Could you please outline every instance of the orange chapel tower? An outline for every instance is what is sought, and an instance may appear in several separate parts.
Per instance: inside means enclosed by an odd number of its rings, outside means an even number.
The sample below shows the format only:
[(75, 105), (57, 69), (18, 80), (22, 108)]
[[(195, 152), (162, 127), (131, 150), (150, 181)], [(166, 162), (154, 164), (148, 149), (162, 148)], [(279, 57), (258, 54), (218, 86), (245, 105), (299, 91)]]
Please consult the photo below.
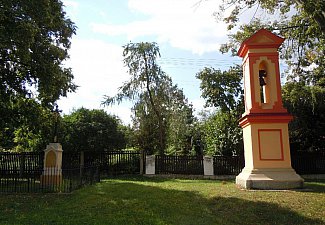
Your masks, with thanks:
[(292, 117), (282, 105), (278, 49), (285, 40), (265, 29), (261, 29), (243, 42), (237, 54), (243, 58), (244, 91), (245, 103), (245, 112), (240, 120), (240, 125), (243, 129), (245, 166), (241, 173), (236, 177), (236, 184), (242, 188), (251, 189), (282, 189), (301, 188), (303, 185), (303, 179), (292, 169), (291, 165), (289, 141), (288, 128), (288, 124)]

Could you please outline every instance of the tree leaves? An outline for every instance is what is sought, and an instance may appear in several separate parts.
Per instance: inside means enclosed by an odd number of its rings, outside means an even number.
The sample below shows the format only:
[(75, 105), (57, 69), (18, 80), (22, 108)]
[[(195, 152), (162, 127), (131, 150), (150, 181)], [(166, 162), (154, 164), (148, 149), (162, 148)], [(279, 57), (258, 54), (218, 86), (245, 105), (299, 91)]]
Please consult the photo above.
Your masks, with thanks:
[(0, 105), (2, 106), (0, 112), (0, 146), (10, 148), (18, 148), (21, 150), (39, 150), (45, 147), (46, 142), (50, 141), (51, 118), (51, 110), (55, 102), (62, 96), (66, 96), (68, 92), (74, 92), (77, 87), (73, 82), (73, 75), (70, 68), (65, 68), (63, 64), (68, 57), (68, 50), (71, 44), (70, 40), (72, 35), (75, 34), (76, 28), (72, 21), (67, 18), (60, 0), (2, 0), (0, 3)]
[(124, 132), (120, 128), (121, 124), (120, 120), (114, 116), (108, 115), (104, 110), (100, 110), (96, 109), (92, 110), (81, 108), (76, 110), (69, 115), (64, 116), (62, 120), (61, 130), (61, 142), (64, 147), (64, 151), (91, 151), (114, 150), (118, 150), (126, 147), (126, 143)]
[(213, 68), (205, 68), (196, 75), (197, 78), (201, 80), (200, 86), (202, 93), (202, 97), (206, 99), (206, 106), (210, 106), (219, 107), (222, 112), (229, 112), (238, 108), (238, 105), (243, 103), (241, 101), (243, 93), (243, 90), (241, 82), (242, 78), (242, 74), (240, 66), (231, 67), (228, 71), (221, 72), (221, 70), (217, 70)]
[[(265, 28), (274, 32), (286, 38), (286, 40), (280, 50), (280, 57), (285, 60), (288, 67), (286, 74), (289, 80), (303, 81), (308, 85), (318, 85), (323, 83), (324, 73), (321, 73), (317, 68), (324, 68), (325, 54), (325, 24), (325, 2), (321, 0), (314, 1), (310, 0), (287, 0), (283, 1), (275, 0), (236, 0), (234, 1), (224, 1), (220, 11), (223, 11), (229, 7), (234, 8), (230, 16), (224, 18), (229, 26), (230, 30), (237, 28), (235, 32), (228, 35), (229, 41), (221, 46), (220, 51), (224, 53), (230, 51), (233, 55), (237, 55), (237, 51), (241, 43), (247, 38), (261, 28)], [(255, 18), (255, 14), (248, 23), (237, 24), (239, 17), (247, 9), (252, 9), (255, 4), (259, 4), (264, 13)], [(277, 19), (272, 15), (278, 14)], [(313, 70), (313, 77), (310, 72)], [(219, 15), (222, 13), (215, 13)]]
[(134, 130), (138, 146), (149, 154), (156, 153), (165, 154), (166, 147), (173, 149), (182, 154), (189, 151), (190, 147), (186, 146), (189, 133), (184, 131), (188, 131), (189, 125), (192, 121), (192, 109), (182, 91), (175, 85), (173, 85), (171, 78), (161, 70), (160, 66), (156, 62), (157, 57), (160, 57), (159, 48), (156, 43), (143, 42), (139, 43), (129, 43), (124, 46), (123, 56), (124, 58), (124, 64), (128, 69), (131, 78), (121, 86), (117, 95), (113, 97), (106, 96), (103, 104), (107, 105), (122, 102), (125, 98), (134, 102), (133, 110), (134, 114), (133, 121)]
[(292, 152), (299, 151), (322, 151), (325, 146), (325, 135), (324, 131), (325, 123), (325, 118), (324, 114), (325, 106), (325, 93), (324, 89), (317, 86), (307, 86), (302, 82), (289, 82), (283, 87), (282, 92), (283, 102), (288, 111), (294, 115), (294, 120), (289, 125), (290, 137), (292, 148), (291, 147)]
[(200, 88), (202, 92), (202, 96), (206, 101), (206, 106), (218, 107), (217, 108), (216, 112), (208, 116), (205, 120), (201, 122), (202, 138), (205, 144), (205, 153), (212, 154), (210, 155), (219, 154), (226, 155), (241, 154), (243, 145), (241, 128), (239, 127), (238, 120), (244, 110), (243, 107), (243, 89), (241, 81), (242, 81), (242, 70), (240, 66), (234, 66), (227, 71), (223, 71), (212, 68), (205, 68), (197, 74), (197, 78), (201, 80)]
[(3, 94), (20, 94), (23, 98), (26, 94), (33, 93), (45, 105), (55, 102), (61, 96), (66, 96), (67, 92), (76, 91), (76, 85), (72, 83), (73, 76), (70, 69), (62, 68), (62, 63), (68, 56), (67, 51), (70, 46), (70, 38), (75, 32), (75, 27), (71, 20), (67, 19), (62, 8), (63, 6), (61, 1), (38, 0), (29, 1), (17, 0), (3, 0), (0, 6), (0, 37), (0, 75), (1, 84), (0, 88)]

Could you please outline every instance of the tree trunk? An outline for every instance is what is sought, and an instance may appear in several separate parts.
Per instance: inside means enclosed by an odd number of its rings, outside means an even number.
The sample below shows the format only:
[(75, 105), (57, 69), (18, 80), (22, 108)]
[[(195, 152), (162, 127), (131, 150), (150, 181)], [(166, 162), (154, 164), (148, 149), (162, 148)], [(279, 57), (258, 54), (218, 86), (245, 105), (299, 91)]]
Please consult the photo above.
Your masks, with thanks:
[(154, 102), (150, 88), (150, 81), (148, 72), (148, 68), (146, 54), (144, 53), (145, 66), (146, 84), (146, 88), (149, 95), (149, 99), (153, 109), (158, 119), (159, 135), (159, 141), (160, 145), (159, 154), (162, 155), (164, 154), (165, 145), (164, 140), (164, 134), (163, 119)]

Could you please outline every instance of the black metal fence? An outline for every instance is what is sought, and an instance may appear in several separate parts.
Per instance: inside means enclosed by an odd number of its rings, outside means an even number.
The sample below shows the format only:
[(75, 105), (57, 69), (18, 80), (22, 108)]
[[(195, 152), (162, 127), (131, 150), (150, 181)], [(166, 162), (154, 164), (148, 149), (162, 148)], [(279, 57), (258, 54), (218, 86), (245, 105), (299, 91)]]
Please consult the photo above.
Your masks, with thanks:
[(13, 192), (31, 192), (35, 193), (40, 192), (60, 192), (65, 193), (70, 192), (79, 188), (86, 184), (92, 184), (96, 182), (100, 181), (99, 171), (97, 167), (91, 167), (87, 168), (83, 168), (65, 169), (50, 168), (45, 170), (40, 169), (35, 170), (27, 176), (22, 176), (14, 171), (10, 175), (5, 177), (1, 176), (0, 181), (0, 192), (4, 192), (8, 193)]
[(84, 161), (85, 165), (100, 165), (100, 171), (103, 176), (117, 175), (126, 174), (140, 174), (140, 153), (133, 151), (121, 151), (115, 152), (106, 151), (102, 152), (99, 152), (95, 154), (91, 152), (84, 152)]
[(32, 177), (35, 175), (39, 174), (39, 171), (43, 169), (43, 162), (44, 154), (43, 152), (39, 153), (35, 152), (12, 153), (5, 153), (0, 153), (0, 177), (12, 177), (10, 176), (17, 177)]
[(83, 151), (85, 152), (72, 153), (74, 152), (68, 153), (63, 154), (62, 164), (63, 168), (75, 168), (80, 166), (89, 167), (98, 167), (100, 172), (101, 176), (106, 176), (124, 174), (140, 174), (140, 153), (136, 151)]
[(82, 153), (78, 152), (63, 152), (62, 155), (62, 168), (65, 169), (78, 168), (80, 167), (81, 157)]
[(319, 153), (308, 153), (302, 152), (300, 153), (292, 154), (291, 157), (292, 166), (298, 174), (325, 174), (325, 152)]
[[(203, 158), (202, 156), (176, 156), (170, 155), (166, 156), (166, 155), (161, 156), (157, 155), (155, 162), (155, 168), (156, 174), (173, 174), (196, 175), (204, 175)], [(238, 175), (244, 166), (244, 160), (242, 157), (234, 156), (214, 156), (213, 159), (214, 171), (214, 175)]]
[(110, 152), (92, 152), (64, 152), (62, 155), (62, 169), (52, 168), (46, 168), (44, 171), (44, 152), (36, 153), (32, 152), (26, 153), (0, 153), (0, 192), (70, 192), (77, 189), (86, 184), (91, 184), (100, 181), (101, 177), (120, 174), (140, 174), (140, 153), (128, 151)]
[[(62, 169), (59, 171), (55, 168), (44, 171), (43, 166), (44, 153), (0, 153), (0, 192), (70, 192), (86, 184), (90, 184), (100, 181), (101, 178), (113, 175), (126, 174), (140, 174), (140, 161), (141, 153), (132, 151), (124, 151), (112, 152), (106, 151), (94, 152), (88, 151), (83, 153), (64, 152), (62, 160)], [(204, 175), (203, 156), (161, 156), (157, 155), (155, 159), (156, 163), (156, 174), (173, 174), (200, 175)], [(325, 174), (325, 154), (301, 153), (291, 155), (292, 166), (298, 174)], [(239, 174), (244, 166), (244, 159), (237, 156), (213, 156), (214, 175), (235, 175)]]
[[(155, 160), (156, 164), (155, 167), (156, 174), (173, 174), (196, 175), (204, 175), (203, 162), (203, 156), (165, 156), (156, 156)], [(306, 174), (325, 174), (325, 153), (299, 153), (291, 156), (291, 161), (293, 169), (299, 174), (303, 175)], [(245, 162), (244, 157), (236, 156), (213, 156), (214, 175), (238, 175), (245, 166)]]
[(235, 156), (215, 156), (213, 157), (214, 175), (238, 175), (244, 167), (245, 165), (244, 159), (243, 157)]
[(175, 174), (196, 175), (203, 175), (204, 173), (203, 162), (203, 157), (201, 156), (177, 156), (161, 155), (157, 155), (155, 159), (155, 168), (156, 174)]

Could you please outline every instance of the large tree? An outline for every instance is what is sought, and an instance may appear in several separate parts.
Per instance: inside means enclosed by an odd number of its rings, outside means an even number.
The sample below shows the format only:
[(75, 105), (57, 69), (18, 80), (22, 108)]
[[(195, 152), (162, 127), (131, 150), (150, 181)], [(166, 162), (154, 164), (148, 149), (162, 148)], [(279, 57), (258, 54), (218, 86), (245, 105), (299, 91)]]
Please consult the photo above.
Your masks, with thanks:
[(163, 117), (158, 107), (159, 107), (158, 103), (154, 100), (154, 92), (158, 89), (160, 85), (160, 81), (164, 79), (165, 75), (158, 65), (156, 61), (160, 55), (159, 48), (156, 43), (142, 42), (138, 43), (130, 43), (124, 46), (123, 56), (124, 58), (124, 63), (127, 67), (131, 76), (129, 81), (119, 88), (119, 93), (114, 97), (106, 96), (105, 104), (109, 105), (117, 101), (118, 103), (125, 99), (134, 100), (138, 100), (141, 96), (146, 95), (158, 122), (159, 136), (159, 142), (161, 151), (165, 150), (164, 132)]
[[(181, 149), (185, 151), (183, 147), (179, 147), (184, 144), (175, 144), (175, 135), (172, 131), (173, 126), (175, 132), (180, 129), (180, 126), (186, 126), (186, 122), (178, 117), (183, 116), (192, 117), (190, 107), (182, 91), (175, 85), (173, 85), (171, 78), (165, 73), (161, 69), (157, 62), (157, 58), (160, 57), (159, 48), (156, 43), (140, 42), (142, 43), (130, 43), (124, 46), (124, 51), (123, 53), (125, 66), (129, 69), (130, 79), (119, 88), (119, 92), (116, 96), (112, 97), (107, 96), (105, 104), (111, 104), (115, 102), (120, 102), (124, 99), (128, 99), (134, 101), (133, 113), (134, 111), (133, 123), (137, 139), (138, 146), (148, 153), (157, 153), (164, 154), (166, 147), (170, 148)], [(182, 133), (179, 138), (184, 139)]]
[(125, 148), (126, 146), (125, 134), (124, 133), (125, 129), (121, 123), (119, 119), (106, 113), (104, 110), (100, 110), (96, 109), (91, 110), (83, 108), (79, 108), (81, 109), (76, 110), (70, 114), (66, 115), (62, 118), (59, 139), (63, 146), (65, 151), (86, 151), (119, 150)]
[(242, 108), (243, 89), (242, 88), (242, 71), (241, 67), (237, 65), (232, 67), (227, 71), (222, 71), (217, 69), (211, 68), (205, 68), (198, 72), (196, 76), (201, 82), (200, 84), (200, 88), (202, 92), (202, 96), (206, 101), (206, 106), (211, 106), (219, 108), (223, 112), (229, 112), (233, 110), (237, 110), (238, 108)]
[(44, 104), (53, 103), (61, 96), (66, 96), (67, 92), (76, 90), (76, 87), (72, 82), (73, 76), (70, 69), (63, 67), (64, 60), (68, 58), (68, 50), (70, 47), (70, 40), (76, 29), (71, 20), (67, 18), (63, 8), (62, 2), (58, 0), (3, 0), (0, 4), (0, 83), (1, 98), (5, 100), (7, 96), (15, 95), (35, 97)]
[(191, 136), (191, 125), (194, 119), (192, 113), (193, 113), (192, 106), (188, 102), (183, 93), (183, 91), (178, 88), (177, 85), (173, 85), (170, 78), (161, 81), (159, 88), (154, 92), (153, 97), (154, 98), (160, 113), (163, 119), (163, 139), (166, 144), (166, 149), (161, 150), (159, 143), (160, 136), (158, 118), (156, 117), (151, 105), (149, 104), (148, 95), (142, 95), (133, 107), (134, 114), (133, 119), (133, 126), (137, 139), (137, 145), (148, 154), (154, 154), (158, 153), (163, 154), (182, 154), (180, 155), (188, 154), (191, 150), (191, 146), (190, 142)]
[[(64, 67), (64, 62), (68, 57), (68, 50), (70, 47), (70, 39), (75, 32), (76, 28), (72, 21), (68, 19), (64, 11), (62, 2), (58, 0), (1, 0), (0, 5), (0, 117), (1, 146), (7, 148), (18, 146), (23, 143), (24, 148), (36, 148), (36, 142), (39, 144), (41, 139), (48, 140), (48, 131), (45, 125), (51, 117), (51, 111), (55, 102), (62, 96), (66, 96), (68, 92), (72, 92), (76, 90), (76, 85), (72, 83), (73, 77), (71, 69)], [(46, 121), (40, 118), (48, 118)]]
[(299, 151), (306, 151), (311, 152), (324, 151), (325, 147), (325, 113), (324, 115), (325, 107), (325, 89), (321, 88), (318, 86), (307, 86), (301, 82), (289, 82), (283, 87), (282, 96), (284, 105), (288, 110), (294, 116), (294, 120), (289, 124), (289, 128), (291, 141), (291, 149), (292, 153)]
[(206, 153), (211, 154), (219, 154), (226, 155), (241, 154), (243, 145), (241, 129), (239, 128), (238, 121), (244, 110), (243, 105), (242, 71), (240, 66), (235, 66), (226, 71), (223, 71), (212, 68), (205, 68), (198, 73), (196, 77), (201, 80), (200, 88), (202, 92), (202, 96), (206, 101), (206, 106), (215, 107), (216, 111), (203, 120), (201, 126), (202, 140), (204, 143)]

